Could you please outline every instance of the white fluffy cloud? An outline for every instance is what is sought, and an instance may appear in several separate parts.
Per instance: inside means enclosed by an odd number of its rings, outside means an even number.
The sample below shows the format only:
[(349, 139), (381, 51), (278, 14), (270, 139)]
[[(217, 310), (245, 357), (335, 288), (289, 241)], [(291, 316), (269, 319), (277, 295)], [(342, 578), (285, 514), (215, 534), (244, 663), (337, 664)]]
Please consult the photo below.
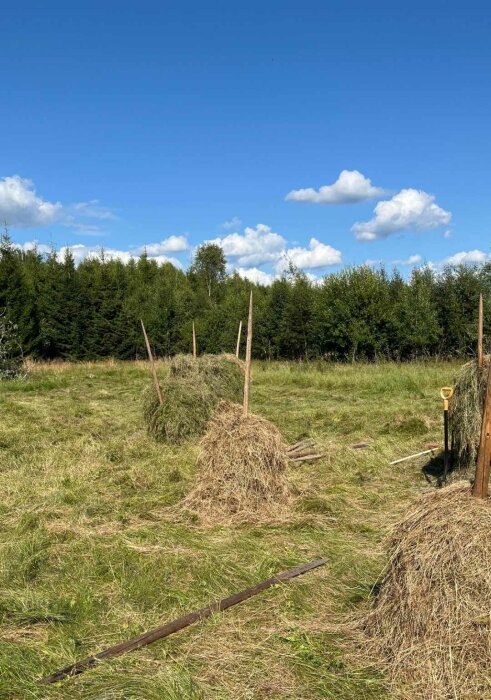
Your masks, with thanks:
[(53, 223), (60, 215), (63, 206), (58, 202), (54, 203), (46, 201), (37, 195), (31, 180), (15, 175), (0, 179), (0, 219), (10, 227), (27, 228), (47, 225)]
[(185, 251), (189, 249), (189, 245), (186, 236), (182, 235), (177, 236), (173, 235), (157, 243), (149, 244), (139, 248), (139, 252), (142, 253), (146, 250), (148, 256), (156, 256), (171, 252), (176, 253)]
[(323, 204), (344, 204), (360, 202), (380, 196), (385, 193), (383, 189), (372, 185), (371, 180), (358, 171), (343, 170), (340, 174), (336, 182), (331, 185), (321, 186), (318, 191), (313, 188), (306, 188), (292, 191), (287, 194), (286, 200)]
[(444, 259), (443, 264), (453, 265), (468, 264), (480, 264), (489, 260), (490, 256), (484, 252), (478, 249), (476, 249), (469, 251), (462, 251), (454, 254)]
[(242, 224), (242, 223), (241, 219), (235, 216), (231, 219), (226, 221), (222, 224), (222, 228), (227, 229), (225, 230), (235, 229), (239, 228)]
[(274, 280), (277, 276), (266, 272), (255, 267), (251, 268), (243, 268), (239, 267), (234, 270), (236, 272), (244, 279), (246, 279), (256, 284), (266, 285), (270, 285)]
[(393, 260), (392, 263), (394, 265), (408, 266), (415, 265), (421, 262), (422, 258), (420, 254), (414, 254), (416, 255), (411, 255), (407, 258), (405, 259), (401, 259)]
[(286, 243), (285, 239), (279, 234), (272, 231), (269, 226), (262, 224), (258, 224), (255, 228), (249, 227), (245, 228), (244, 234), (236, 233), (232, 233), (221, 238), (217, 238), (207, 242), (216, 244), (221, 246), (226, 257), (231, 258), (237, 266), (242, 267), (258, 266), (267, 263), (276, 262), (284, 250)]
[(310, 238), (309, 248), (295, 247), (286, 250), (277, 264), (276, 269), (280, 272), (288, 268), (290, 262), (300, 269), (315, 269), (340, 264), (342, 260), (341, 252), (330, 246), (321, 242), (314, 238)]
[(355, 223), (352, 229), (357, 239), (367, 241), (384, 238), (398, 232), (407, 231), (422, 231), (436, 228), (443, 225), (448, 225), (451, 219), (452, 214), (438, 206), (435, 202), (435, 197), (425, 192), (412, 189), (403, 189), (389, 200), (379, 202), (374, 209), (375, 217), (367, 222)]

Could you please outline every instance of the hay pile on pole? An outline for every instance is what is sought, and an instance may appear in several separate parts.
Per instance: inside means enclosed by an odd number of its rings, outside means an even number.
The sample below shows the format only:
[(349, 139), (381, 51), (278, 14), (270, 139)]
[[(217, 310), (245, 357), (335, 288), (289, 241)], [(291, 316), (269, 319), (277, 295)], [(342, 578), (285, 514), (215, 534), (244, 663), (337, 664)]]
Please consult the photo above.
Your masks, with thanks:
[(196, 358), (196, 340), (193, 322), (193, 356), (179, 355), (171, 360), (169, 376), (159, 382), (151, 348), (143, 322), (142, 329), (152, 372), (153, 385), (146, 390), (143, 399), (143, 415), (149, 433), (157, 440), (173, 444), (180, 444), (188, 439), (202, 435), (213, 410), (221, 399), (236, 400), (241, 398), (244, 373), (244, 364), (233, 355), (204, 355)]
[(479, 368), (478, 361), (473, 360), (463, 365), (457, 377), (454, 388), (454, 394), (449, 406), (449, 426), (451, 441), (453, 468), (461, 470), (473, 470), (476, 463), (480, 438), (488, 369), (490, 364), (490, 355), (485, 355), (482, 360), (482, 368)]
[(251, 367), (252, 325), (252, 295), (251, 291), (249, 309), (243, 406), (222, 400), (217, 408), (200, 443), (197, 483), (182, 505), (198, 514), (204, 522), (225, 524), (234, 521), (258, 521), (278, 518), (285, 513), (290, 499), (290, 490), (286, 474), (288, 462), (287, 449), (280, 432), (272, 423), (260, 417), (249, 414), (249, 394)]
[(379, 659), (394, 687), (395, 697), (407, 700), (466, 700), (490, 697), (489, 666), (491, 659), (490, 635), (491, 615), (491, 504), (489, 500), (472, 497), (468, 482), (459, 482), (420, 498), (395, 530), (391, 538), (389, 562), (372, 609), (363, 625), (372, 655)]

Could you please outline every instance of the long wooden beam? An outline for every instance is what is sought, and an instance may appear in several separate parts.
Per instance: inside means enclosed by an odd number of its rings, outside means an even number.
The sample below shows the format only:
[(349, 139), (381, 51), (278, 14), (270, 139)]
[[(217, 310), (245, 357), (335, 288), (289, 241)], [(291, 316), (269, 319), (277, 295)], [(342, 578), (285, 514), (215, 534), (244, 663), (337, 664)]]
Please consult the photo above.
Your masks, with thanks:
[(133, 651), (175, 633), (196, 622), (240, 603), (279, 583), (289, 580), (306, 573), (327, 563), (327, 559), (319, 559), (275, 575), (266, 580), (198, 610), (176, 619), (166, 624), (149, 631), (137, 637), (111, 647), (95, 655), (61, 669), (39, 681), (45, 685), (52, 684), (69, 677), (77, 675), (94, 666), (101, 660), (116, 657), (128, 652)]
[(490, 361), (488, 371), (486, 391), (483, 411), (481, 433), (475, 476), (472, 492), (475, 497), (485, 499), (488, 495), (490, 473), (491, 459), (491, 363)]

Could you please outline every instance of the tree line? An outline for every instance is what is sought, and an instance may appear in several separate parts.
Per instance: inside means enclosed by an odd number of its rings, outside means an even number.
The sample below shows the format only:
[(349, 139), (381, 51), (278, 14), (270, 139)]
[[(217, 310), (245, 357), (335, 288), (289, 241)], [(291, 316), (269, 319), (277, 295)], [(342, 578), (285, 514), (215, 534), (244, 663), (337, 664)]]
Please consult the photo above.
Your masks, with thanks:
[(437, 272), (428, 267), (414, 269), (407, 281), (398, 271), (364, 266), (350, 267), (326, 276), (320, 284), (312, 284), (304, 273), (292, 268), (269, 286), (261, 286), (226, 272), (224, 252), (215, 244), (205, 244), (198, 249), (193, 263), (186, 272), (168, 263), (159, 265), (145, 254), (127, 263), (100, 255), (76, 265), (69, 249), (60, 261), (55, 252), (43, 256), (35, 250), (22, 251), (5, 234), (0, 241), (0, 318), (15, 325), (24, 354), (40, 359), (90, 360), (104, 358), (132, 359), (146, 356), (139, 319), (143, 319), (155, 353), (159, 356), (191, 351), (193, 321), (195, 325), (199, 352), (234, 352), (239, 320), (246, 320), (249, 292), (254, 289), (254, 332), (253, 353), (256, 358), (308, 359), (321, 358), (343, 361), (461, 356), (475, 354), (479, 292), (485, 295), (485, 320), (491, 318), (491, 264), (447, 267)]

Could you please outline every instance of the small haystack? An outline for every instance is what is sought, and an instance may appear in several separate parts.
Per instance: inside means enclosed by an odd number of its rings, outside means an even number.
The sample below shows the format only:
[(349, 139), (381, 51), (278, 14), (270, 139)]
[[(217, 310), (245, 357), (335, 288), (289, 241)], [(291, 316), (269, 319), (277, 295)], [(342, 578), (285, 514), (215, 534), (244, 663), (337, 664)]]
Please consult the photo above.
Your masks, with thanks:
[(145, 393), (143, 401), (143, 412), (148, 431), (157, 440), (173, 444), (179, 444), (190, 438), (201, 436), (214, 409), (221, 399), (241, 400), (244, 377), (243, 363), (232, 355), (204, 355), (197, 358), (187, 355), (177, 355), (170, 361), (170, 375), (159, 382), (163, 401), (161, 405), (157, 395), (155, 385), (151, 385)]
[(221, 401), (209, 423), (207, 431), (200, 443), (197, 482), (193, 490), (184, 502), (185, 507), (198, 513), (203, 520), (213, 523), (226, 523), (232, 521), (256, 521), (279, 517), (285, 510), (290, 498), (290, 489), (286, 476), (287, 458), (285, 445), (278, 429), (268, 421), (255, 415), (244, 416), (243, 407), (226, 401)]
[(449, 404), (449, 426), (452, 448), (453, 465), (455, 469), (465, 470), (474, 467), (476, 462), (480, 438), (483, 410), (490, 356), (486, 355), (483, 361), (483, 368), (479, 370), (477, 362), (473, 360), (463, 365), (458, 375), (454, 388), (454, 394)]
[(153, 384), (149, 387), (144, 396), (143, 403), (143, 412), (148, 431), (156, 440), (173, 444), (180, 444), (188, 439), (202, 435), (216, 403), (216, 398), (203, 380), (198, 377), (191, 379), (170, 376), (160, 382), (164, 403), (160, 404)]
[(242, 396), (244, 377), (244, 363), (231, 354), (222, 354), (218, 355), (206, 354), (194, 358), (190, 355), (178, 354), (170, 360), (170, 375), (174, 377), (185, 378), (192, 380), (197, 377), (201, 378), (217, 398), (217, 402), (221, 399), (233, 401), (239, 401)]
[(476, 700), (491, 697), (490, 675), (491, 649), (490, 641), (491, 611), (491, 501), (472, 497), (468, 482), (459, 482), (451, 486), (424, 496), (415, 504), (393, 533), (390, 544), (390, 561), (377, 593), (373, 609), (364, 622), (364, 631), (369, 637), (369, 650), (379, 658), (390, 677), (396, 697), (406, 700)]

